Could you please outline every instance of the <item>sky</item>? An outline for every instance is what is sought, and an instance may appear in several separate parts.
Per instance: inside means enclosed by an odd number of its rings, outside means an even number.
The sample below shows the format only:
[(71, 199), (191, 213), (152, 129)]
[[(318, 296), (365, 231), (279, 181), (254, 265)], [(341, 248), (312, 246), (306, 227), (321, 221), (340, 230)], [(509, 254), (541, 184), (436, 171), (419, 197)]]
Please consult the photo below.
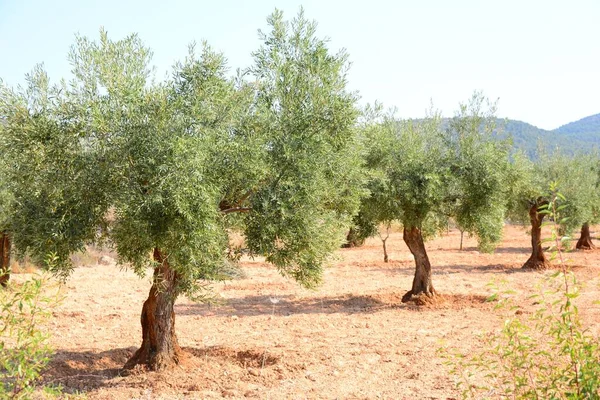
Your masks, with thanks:
[(350, 89), (359, 92), (361, 104), (381, 102), (384, 106), (397, 109), (397, 117), (418, 118), (424, 116), (431, 103), (446, 116), (452, 116), (461, 102), (466, 102), (475, 90), (481, 91), (492, 100), (499, 100), (497, 116), (525, 121), (544, 129), (554, 129), (564, 124), (600, 112), (600, 0), (594, 0), (411, 0), (379, 0), (357, 1), (318, 0), (288, 1), (260, 0), (166, 1), (116, 0), (91, 1), (71, 0), (0, 0), (0, 78), (8, 85), (22, 84), (26, 73), (38, 63), (43, 63), (53, 81), (71, 76), (67, 56), (76, 34), (97, 38), (102, 26), (114, 40), (136, 32), (154, 53), (153, 62), (160, 77), (165, 76), (176, 61), (185, 57), (189, 43), (205, 41), (226, 55), (232, 72), (252, 65), (251, 53), (260, 46), (258, 29), (269, 30), (265, 18), (276, 8), (283, 10), (286, 18), (293, 18), (302, 5), (307, 17), (318, 22), (318, 36), (329, 38), (332, 51), (346, 48), (352, 64), (348, 77)]

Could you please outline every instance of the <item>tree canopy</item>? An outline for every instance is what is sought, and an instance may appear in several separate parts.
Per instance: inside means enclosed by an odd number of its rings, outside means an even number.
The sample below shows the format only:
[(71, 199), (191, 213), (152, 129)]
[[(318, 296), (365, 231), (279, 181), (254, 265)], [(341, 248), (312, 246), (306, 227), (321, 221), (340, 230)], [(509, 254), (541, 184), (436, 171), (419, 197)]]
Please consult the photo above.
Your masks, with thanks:
[(203, 43), (198, 53), (192, 45), (188, 57), (175, 64), (171, 77), (158, 82), (151, 67), (151, 52), (135, 34), (115, 42), (102, 30), (98, 41), (79, 36), (69, 55), (74, 79), (52, 86), (42, 68), (36, 68), (23, 92), (3, 87), (0, 102), (6, 126), (2, 128), (2, 145), (8, 161), (8, 176), (17, 206), (10, 215), (16, 246), (41, 262), (51, 253), (56, 274), (70, 274), (70, 254), (104, 235), (117, 250), (119, 263), (133, 268), (140, 276), (154, 270), (153, 286), (142, 310), (142, 346), (127, 364), (129, 368), (141, 363), (158, 370), (178, 361), (180, 352), (174, 329), (173, 303), (180, 293), (192, 295), (201, 287), (197, 280), (219, 277), (227, 252), (229, 227), (243, 230), (251, 253), (263, 255), (283, 273), (310, 287), (319, 283), (328, 257), (342, 242), (345, 229), (357, 209), (362, 191), (360, 143), (356, 134), (356, 95), (346, 89), (347, 53), (330, 54), (325, 41), (316, 37), (316, 24), (307, 20), (302, 13), (288, 22), (278, 10), (267, 19), (272, 30), (260, 34), (263, 45), (254, 54), (254, 66), (230, 79), (224, 56)]

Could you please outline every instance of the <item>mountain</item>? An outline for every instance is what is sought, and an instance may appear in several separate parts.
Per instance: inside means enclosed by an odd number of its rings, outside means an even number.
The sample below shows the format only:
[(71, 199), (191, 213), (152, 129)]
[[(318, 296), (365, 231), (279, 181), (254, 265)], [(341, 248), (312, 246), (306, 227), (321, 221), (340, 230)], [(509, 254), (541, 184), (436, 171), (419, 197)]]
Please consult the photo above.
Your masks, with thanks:
[(600, 149), (600, 114), (596, 114), (562, 126), (554, 130), (550, 131), (538, 128), (525, 122), (507, 119), (497, 119), (498, 135), (501, 138), (511, 137), (515, 148), (523, 151), (531, 157), (535, 157), (539, 147), (548, 152), (552, 152), (559, 148), (561, 152), (569, 154), (584, 153)]
[(586, 117), (574, 122), (572, 122), (562, 126), (555, 130), (556, 132), (568, 134), (591, 134), (600, 135), (600, 114), (590, 116)]
[[(520, 150), (533, 159), (538, 157), (540, 149), (548, 154), (557, 151), (570, 155), (600, 151), (600, 114), (596, 114), (562, 126), (553, 130), (545, 130), (528, 123), (516, 120), (496, 118), (496, 126), (495, 137), (499, 139), (511, 139), (514, 151)], [(450, 118), (443, 118), (441, 124), (443, 129), (449, 128)]]

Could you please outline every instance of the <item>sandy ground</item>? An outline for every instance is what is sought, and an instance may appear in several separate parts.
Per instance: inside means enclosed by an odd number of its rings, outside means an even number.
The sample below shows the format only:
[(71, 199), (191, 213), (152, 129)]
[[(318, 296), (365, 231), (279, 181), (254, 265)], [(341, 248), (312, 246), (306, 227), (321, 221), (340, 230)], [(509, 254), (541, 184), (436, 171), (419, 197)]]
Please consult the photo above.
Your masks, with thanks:
[[(63, 289), (65, 300), (56, 310), (49, 326), (53, 333), (52, 343), (57, 353), (44, 377), (45, 381), (63, 385), (68, 393), (78, 391), (91, 399), (181, 399), (248, 398), (273, 399), (456, 399), (460, 396), (439, 352), (440, 348), (467, 351), (479, 346), (478, 335), (500, 329), (501, 323), (492, 303), (484, 301), (490, 293), (488, 283), (503, 281), (522, 298), (523, 313), (536, 308), (527, 297), (546, 273), (519, 270), (528, 257), (530, 238), (522, 227), (505, 228), (505, 239), (495, 254), (479, 254), (474, 239), (465, 238), (465, 250), (459, 251), (460, 234), (455, 230), (426, 244), (433, 267), (435, 287), (447, 300), (437, 307), (420, 307), (400, 303), (401, 296), (410, 288), (414, 269), (412, 258), (399, 233), (393, 233), (388, 242), (391, 261), (384, 264), (380, 239), (371, 239), (361, 248), (339, 250), (336, 261), (326, 271), (323, 285), (316, 291), (303, 289), (260, 260), (242, 260), (247, 278), (213, 285), (222, 304), (211, 306), (193, 303), (182, 297), (176, 304), (176, 325), (180, 343), (188, 355), (181, 366), (164, 373), (144, 373), (121, 377), (120, 368), (141, 342), (139, 315), (150, 285), (149, 278), (140, 279), (131, 272), (122, 270), (106, 255), (99, 264), (77, 268)], [(585, 286), (579, 302), (585, 323), (594, 329), (600, 319), (600, 306), (591, 303), (599, 297), (600, 250), (568, 253), (567, 257)]]

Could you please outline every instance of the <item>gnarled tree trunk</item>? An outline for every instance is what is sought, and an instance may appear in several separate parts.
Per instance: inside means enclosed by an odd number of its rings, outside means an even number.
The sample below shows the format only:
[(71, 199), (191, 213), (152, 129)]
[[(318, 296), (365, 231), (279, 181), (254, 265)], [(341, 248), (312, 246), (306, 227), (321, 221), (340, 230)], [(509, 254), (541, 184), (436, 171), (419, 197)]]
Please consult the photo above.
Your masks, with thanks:
[(141, 346), (125, 365), (124, 369), (131, 369), (138, 365), (143, 365), (152, 370), (159, 371), (179, 363), (181, 352), (175, 332), (175, 324), (174, 303), (179, 293), (178, 285), (178, 275), (170, 266), (167, 260), (158, 248), (154, 248), (154, 259), (159, 265), (155, 268), (153, 282), (148, 298), (144, 303), (141, 316), (142, 334), (143, 340)]
[(402, 301), (407, 302), (413, 299), (414, 296), (426, 295), (430, 297), (434, 296), (436, 292), (432, 284), (431, 265), (426, 252), (421, 230), (416, 227), (407, 228), (405, 225), (403, 233), (403, 238), (409, 249), (414, 257), (416, 266), (412, 289), (403, 296)]
[(10, 269), (10, 256), (11, 248), (10, 235), (5, 231), (0, 233), (0, 286), (6, 287), (8, 282), (10, 278), (9, 267)]
[(523, 266), (524, 269), (546, 269), (551, 266), (549, 262), (546, 258), (543, 251), (541, 241), (541, 235), (542, 223), (545, 215), (539, 212), (540, 203), (537, 203), (531, 206), (529, 211), (531, 226), (531, 235), (532, 253), (530, 257)]
[(589, 224), (588, 223), (584, 223), (581, 229), (581, 234), (580, 238), (577, 243), (576, 246), (577, 249), (587, 250), (591, 250), (596, 248), (592, 241), (592, 237), (591, 239)]

